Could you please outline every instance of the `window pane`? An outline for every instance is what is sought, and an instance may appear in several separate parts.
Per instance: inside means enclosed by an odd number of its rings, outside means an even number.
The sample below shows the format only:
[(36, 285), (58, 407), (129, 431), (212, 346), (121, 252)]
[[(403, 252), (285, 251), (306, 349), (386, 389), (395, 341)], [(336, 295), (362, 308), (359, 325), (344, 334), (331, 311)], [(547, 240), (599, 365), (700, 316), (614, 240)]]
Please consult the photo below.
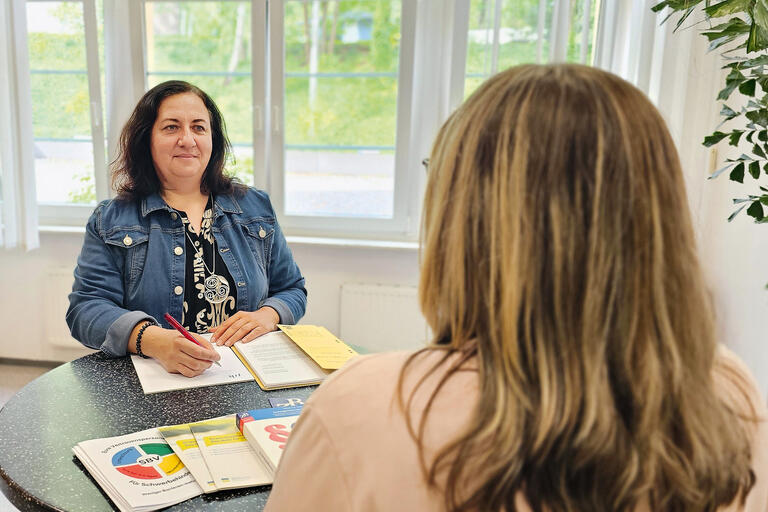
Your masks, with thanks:
[(394, 180), (394, 154), (396, 127), (401, 2), (382, 0), (339, 1), (333, 0), (291, 0), (284, 5), (285, 80), (285, 152), (284, 197), (285, 213), (291, 215), (391, 218), (393, 214)]
[(35, 161), (38, 202), (95, 203), (92, 137), (90, 121), (90, 103), (85, 48), (85, 37), (82, 4), (78, 2), (35, 2), (27, 4), (28, 36)]
[[(571, 36), (569, 39), (567, 58), (569, 62), (581, 62), (581, 53), (582, 39), (584, 27), (584, 11), (586, 4), (585, 0), (578, 0), (573, 6), (571, 20)], [(596, 0), (590, 0), (589, 5), (589, 21), (586, 27), (586, 39), (587, 43), (585, 64), (592, 63), (592, 45), (594, 38), (594, 32), (596, 28), (597, 11), (599, 2)]]
[[(501, 6), (501, 20), (499, 32), (499, 46), (496, 72), (518, 64), (536, 62), (538, 58), (538, 25), (540, 0), (504, 0)], [(468, 40), (467, 69), (467, 77), (484, 79), (494, 73), (492, 65), (493, 58), (494, 34), (496, 11), (496, 0), (472, 0), (470, 6), (470, 14)], [(552, 4), (551, 0), (546, 0), (546, 18), (541, 51), (545, 60), (550, 48), (547, 40), (548, 28), (551, 24)]]
[(234, 147), (235, 161), (229, 163), (227, 170), (245, 183), (253, 184), (251, 45), (251, 3), (244, 1), (202, 1), (198, 2), (150, 2), (146, 3), (147, 65), (149, 88), (168, 80), (183, 80), (196, 85), (212, 97), (224, 117), (229, 137)]
[[(547, 62), (549, 57), (552, 20), (554, 5), (554, 0), (471, 0), (470, 10), (465, 87), (465, 97), (469, 96), (485, 79), (498, 72), (513, 66), (525, 63)], [(574, 0), (572, 3), (570, 32), (568, 40), (567, 61), (572, 62), (581, 62), (581, 50), (583, 15), (586, 0)], [(587, 27), (587, 63), (591, 62), (592, 41), (597, 19), (597, 0), (590, 0), (590, 21)], [(493, 57), (497, 1), (501, 3), (496, 62)], [(543, 14), (542, 30), (539, 34), (539, 14)]]

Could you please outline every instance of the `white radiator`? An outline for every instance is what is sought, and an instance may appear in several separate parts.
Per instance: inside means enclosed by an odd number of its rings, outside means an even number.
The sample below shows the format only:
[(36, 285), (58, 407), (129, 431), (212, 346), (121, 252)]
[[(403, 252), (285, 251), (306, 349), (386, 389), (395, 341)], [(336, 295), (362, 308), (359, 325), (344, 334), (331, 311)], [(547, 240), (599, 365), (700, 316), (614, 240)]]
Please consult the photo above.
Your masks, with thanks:
[(44, 295), (45, 318), (44, 329), (46, 342), (51, 345), (58, 347), (71, 348), (84, 348), (81, 344), (71, 337), (65, 318), (68, 303), (68, 295), (71, 291), (73, 282), (73, 268), (60, 266), (46, 269), (46, 291)]
[(418, 304), (417, 288), (412, 286), (401, 286), (370, 284), (358, 284), (348, 283), (341, 286), (340, 325), (340, 338), (346, 342), (361, 348), (367, 352), (375, 352), (422, 348), (428, 338), (428, 329)]

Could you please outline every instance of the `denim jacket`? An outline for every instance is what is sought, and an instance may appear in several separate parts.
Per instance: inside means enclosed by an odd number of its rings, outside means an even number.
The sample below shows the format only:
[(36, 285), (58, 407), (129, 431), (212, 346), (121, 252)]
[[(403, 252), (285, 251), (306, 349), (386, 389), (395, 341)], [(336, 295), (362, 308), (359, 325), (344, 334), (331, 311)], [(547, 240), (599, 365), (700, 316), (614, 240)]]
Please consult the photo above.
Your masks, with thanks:
[[(139, 201), (131, 202), (108, 200), (98, 205), (87, 223), (84, 243), (74, 273), (75, 278), (66, 320), (73, 336), (83, 344), (114, 356), (125, 356), (131, 331), (140, 320), (153, 318), (162, 326), (170, 328), (162, 316), (167, 312), (176, 318), (182, 318), (185, 278), (184, 229), (181, 217), (156, 193)], [(281, 323), (292, 324), (297, 322), (305, 313), (307, 293), (304, 280), (276, 220), (274, 211), (266, 193), (250, 188), (244, 194), (215, 196), (212, 227), (218, 249), (237, 288), (237, 311), (253, 311), (263, 306), (270, 306), (279, 313)]]

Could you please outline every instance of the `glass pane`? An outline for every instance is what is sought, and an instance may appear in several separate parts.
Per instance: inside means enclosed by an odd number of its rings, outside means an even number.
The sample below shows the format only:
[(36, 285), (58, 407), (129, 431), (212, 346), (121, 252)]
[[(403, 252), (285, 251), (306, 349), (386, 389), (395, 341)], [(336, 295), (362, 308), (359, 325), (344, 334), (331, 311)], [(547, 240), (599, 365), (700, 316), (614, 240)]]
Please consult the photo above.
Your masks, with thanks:
[(95, 202), (92, 135), (90, 121), (90, 99), (88, 85), (83, 10), (81, 2), (36, 2), (27, 4), (27, 10), (31, 92), (37, 192), (38, 201), (42, 202), (91, 204)]
[(83, 12), (81, 2), (32, 2), (27, 4), (27, 14), (29, 61), (31, 70), (86, 70), (86, 54)]
[(77, 203), (92, 204), (96, 203), (93, 162), (93, 149), (91, 141), (85, 142), (50, 140), (36, 140), (34, 149), (37, 186), (37, 197), (39, 202), (52, 203)]
[(290, 0), (284, 5), (285, 85), (285, 160), (284, 188), (285, 213), (291, 215), (391, 218), (393, 214), (394, 178), (394, 153), (396, 126), (401, 5), (399, 0), (367, 0), (347, 1), (325, 0)]
[(569, 40), (567, 55), (568, 62), (582, 62), (581, 56), (582, 50), (581, 48), (582, 44), (583, 30), (587, 30), (586, 39), (587, 43), (586, 54), (586, 58), (583, 63), (588, 64), (592, 62), (592, 45), (596, 28), (597, 9), (599, 2), (595, 0), (590, 1), (589, 21), (586, 27), (584, 27), (584, 18), (585, 0), (578, 0), (573, 6), (571, 20), (571, 36)]
[[(549, 57), (550, 32), (552, 23), (554, 0), (501, 0), (500, 23), (498, 34), (498, 49), (496, 66), (493, 65), (494, 32), (497, 0), (471, 0), (470, 10), (465, 87), (465, 97), (469, 96), (485, 79), (498, 72), (513, 66), (525, 63), (547, 62)], [(586, 0), (574, 0), (572, 3), (570, 32), (568, 41), (567, 60), (571, 62), (581, 62), (581, 50), (583, 15)], [(592, 41), (597, 22), (597, 0), (591, 0), (590, 5), (590, 22), (588, 28), (588, 47), (586, 63), (591, 62)], [(543, 11), (543, 32), (539, 33), (539, 13)]]
[[(498, 71), (524, 63), (534, 63), (538, 61), (538, 25), (540, 0), (507, 0), (502, 3), (501, 22), (499, 33), (499, 44)], [(545, 15), (545, 25), (547, 29), (542, 38), (541, 59), (546, 62), (549, 51), (548, 36), (548, 28), (551, 24), (552, 8), (551, 2), (546, 2)]]
[(148, 85), (152, 87), (166, 80), (182, 80), (192, 83), (207, 93), (216, 103), (224, 118), (230, 140), (234, 147), (234, 160), (228, 164), (227, 171), (249, 185), (253, 183), (251, 46), (251, 3), (244, 1), (196, 1), (192, 2), (146, 2), (146, 41)]

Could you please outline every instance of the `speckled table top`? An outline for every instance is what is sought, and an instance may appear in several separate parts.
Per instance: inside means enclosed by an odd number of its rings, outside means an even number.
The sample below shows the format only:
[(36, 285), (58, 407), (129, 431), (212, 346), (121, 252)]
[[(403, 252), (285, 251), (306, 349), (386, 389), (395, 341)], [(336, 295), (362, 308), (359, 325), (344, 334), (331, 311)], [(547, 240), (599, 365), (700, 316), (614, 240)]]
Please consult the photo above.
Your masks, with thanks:
[[(157, 426), (195, 421), (256, 408), (269, 407), (268, 397), (296, 397), (307, 398), (314, 388), (308, 387), (263, 392), (255, 382), (221, 385), (148, 395), (144, 395), (129, 358), (110, 359), (97, 352), (58, 367), (36, 379), (17, 393), (0, 411), (0, 489), (21, 512), (47, 509), (82, 512), (118, 510), (70, 451), (76, 443), (84, 440), (121, 435)], [(212, 493), (194, 498), (167, 509), (177, 511), (218, 510), (263, 510), (271, 487), (257, 487)]]

